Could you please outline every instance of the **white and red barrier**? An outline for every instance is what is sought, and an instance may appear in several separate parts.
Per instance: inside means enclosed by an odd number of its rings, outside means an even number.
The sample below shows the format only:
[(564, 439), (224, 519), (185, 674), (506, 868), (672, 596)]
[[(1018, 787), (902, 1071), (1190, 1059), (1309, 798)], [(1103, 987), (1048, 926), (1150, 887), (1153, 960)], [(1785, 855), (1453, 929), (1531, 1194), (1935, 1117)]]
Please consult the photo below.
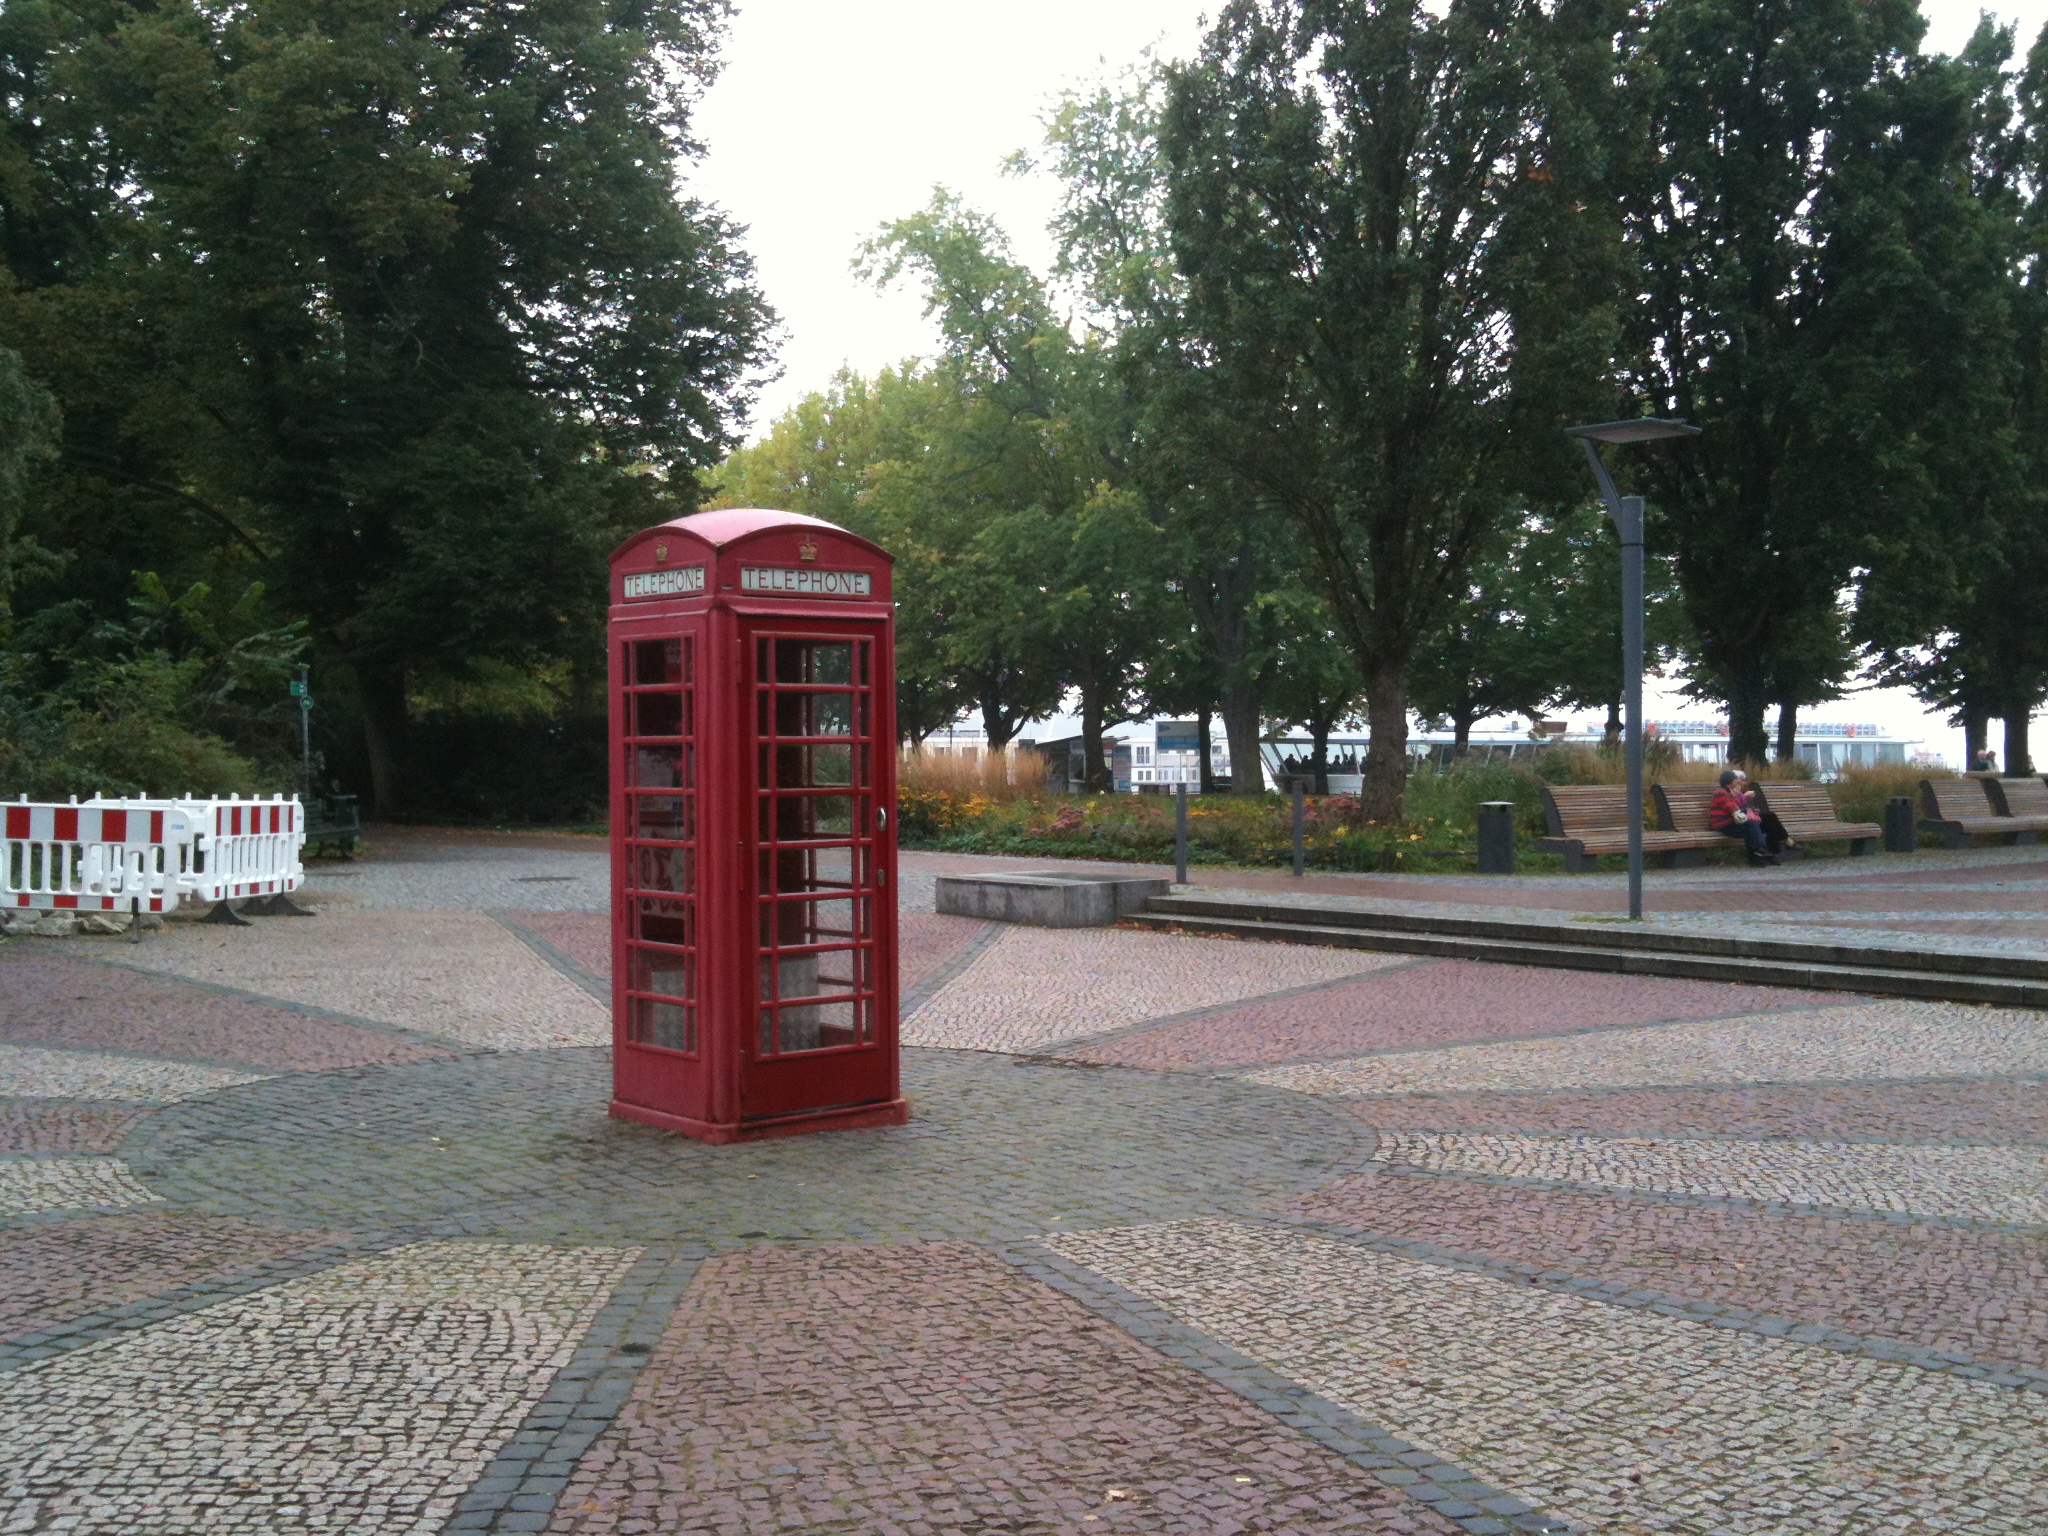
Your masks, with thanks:
[(54, 910), (116, 911), (132, 908), (156, 913), (177, 907), (193, 871), (202, 820), (174, 801), (96, 800), (83, 805), (34, 804), (23, 801), (0, 808), (0, 906)]
[(0, 909), (162, 912), (175, 909), (183, 899), (217, 902), (296, 891), (303, 880), (304, 809), (296, 798), (202, 800), (96, 799), (62, 805), (20, 801), (0, 808)]
[(234, 798), (193, 804), (209, 814), (210, 824), (200, 840), (201, 863), (191, 888), (198, 899), (220, 901), (286, 893), (298, 889), (303, 880), (304, 808), (295, 797), (245, 801)]

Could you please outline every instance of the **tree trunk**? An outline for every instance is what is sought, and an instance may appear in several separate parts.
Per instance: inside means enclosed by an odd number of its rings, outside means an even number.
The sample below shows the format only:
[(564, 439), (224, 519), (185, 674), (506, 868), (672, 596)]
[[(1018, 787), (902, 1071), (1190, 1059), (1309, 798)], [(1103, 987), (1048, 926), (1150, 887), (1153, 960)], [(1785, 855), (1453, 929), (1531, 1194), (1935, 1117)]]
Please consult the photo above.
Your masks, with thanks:
[(1107, 793), (1110, 789), (1108, 761), (1103, 749), (1104, 712), (1099, 694), (1094, 688), (1085, 686), (1081, 689), (1081, 718), (1084, 754), (1084, 791), (1090, 793)]
[(998, 697), (991, 695), (981, 700), (981, 710), (987, 741), (987, 750), (991, 753), (999, 753), (1005, 749), (1015, 733), (1016, 727)]
[[(1206, 707), (1198, 711), (1198, 779), (1200, 793), (1207, 795), (1216, 793), (1216, 782), (1213, 770), (1212, 743), (1212, 728), (1213, 712)], [(1241, 771), (1237, 761), (1233, 756), (1233, 789), (1240, 780)]]
[(2031, 776), (2034, 771), (2029, 747), (2030, 704), (2024, 701), (2010, 708), (2003, 718), (2004, 728), (2004, 756), (2003, 773), (2008, 776), (2021, 777)]
[(1619, 750), (1623, 744), (1624, 728), (1621, 699), (1617, 697), (1608, 701), (1608, 713), (1604, 728), (1604, 744), (1608, 749)]
[(1231, 793), (1236, 794), (1257, 794), (1263, 790), (1264, 782), (1259, 753), (1260, 702), (1256, 688), (1248, 682), (1225, 688), (1221, 700), (1223, 721), (1232, 764)]
[(1729, 727), (1729, 760), (1736, 763), (1761, 764), (1766, 761), (1770, 744), (1764, 721), (1767, 702), (1764, 685), (1758, 676), (1748, 675), (1730, 679), (1729, 696), (1726, 701)]
[(1312, 748), (1310, 764), (1313, 793), (1323, 797), (1329, 794), (1328, 742), (1335, 720), (1330, 717), (1317, 717), (1310, 721)]
[(1400, 821), (1407, 768), (1407, 695), (1404, 665), (1383, 662), (1369, 670), (1366, 679), (1369, 740), (1362, 790), (1362, 811), (1366, 821), (1390, 826)]
[(1796, 741), (1798, 708), (1794, 702), (1780, 702), (1777, 728), (1776, 757), (1781, 762), (1791, 761), (1797, 757)]
[(1470, 747), (1469, 737), (1474, 720), (1474, 714), (1468, 711), (1462, 712), (1454, 711), (1451, 716), (1454, 730), (1454, 740), (1452, 746), (1452, 759), (1463, 759), (1469, 757)]
[(371, 773), (371, 796), (375, 816), (389, 821), (403, 814), (405, 808), (403, 782), (408, 719), (405, 679), (401, 669), (358, 665), (357, 682), (362, 712), (366, 751)]
[(1988, 730), (1988, 713), (1979, 706), (1966, 705), (1963, 710), (1963, 729), (1965, 737), (1965, 772), (1975, 771), (1985, 749)]

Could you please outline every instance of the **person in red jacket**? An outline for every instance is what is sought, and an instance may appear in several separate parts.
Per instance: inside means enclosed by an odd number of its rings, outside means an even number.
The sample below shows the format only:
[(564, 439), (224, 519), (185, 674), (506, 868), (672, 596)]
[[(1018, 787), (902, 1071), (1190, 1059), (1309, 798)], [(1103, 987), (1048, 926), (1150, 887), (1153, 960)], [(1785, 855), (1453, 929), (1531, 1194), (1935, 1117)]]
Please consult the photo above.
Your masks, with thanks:
[(1781, 822), (1758, 806), (1754, 792), (1748, 788), (1748, 775), (1741, 769), (1728, 769), (1720, 775), (1718, 788), (1709, 805), (1709, 824), (1716, 833), (1744, 841), (1750, 863), (1758, 865), (1775, 865), (1788, 838)]

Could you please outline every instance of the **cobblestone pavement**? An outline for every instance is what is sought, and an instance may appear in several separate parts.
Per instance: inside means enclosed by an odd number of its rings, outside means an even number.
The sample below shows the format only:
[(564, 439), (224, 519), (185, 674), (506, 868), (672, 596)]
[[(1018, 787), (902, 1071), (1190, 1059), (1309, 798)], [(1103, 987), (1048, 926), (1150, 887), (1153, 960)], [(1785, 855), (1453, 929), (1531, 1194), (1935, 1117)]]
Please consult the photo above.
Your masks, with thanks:
[(1643, 1190), (1714, 1198), (1909, 1213), (2019, 1225), (2048, 1225), (2048, 1148), (1934, 1147), (1863, 1143), (1648, 1139), (1393, 1131), (1380, 1133), (1375, 1159), (1395, 1166), (1484, 1175), (1612, 1190)]
[(1115, 929), (1061, 930), (1011, 926), (939, 995), (905, 1022), (904, 1044), (985, 1050), (1033, 1052), (1075, 1038), (1229, 1002), (1402, 964), (1402, 957), (1286, 945), (1237, 945), (1190, 939), (1182, 935)]
[[(2038, 1014), (1112, 931), (1011, 930), (932, 913), (933, 858), (908, 859), (900, 887), (909, 1125), (714, 1149), (608, 1117), (604, 855), (586, 840), (377, 834), (357, 863), (321, 867), (322, 915), (121, 940), (0, 941), (0, 1532), (668, 1533), (1310, 1532), (1732, 1536), (2048, 1531), (2048, 1019)], [(1796, 875), (1810, 910), (1844, 922), (1905, 899), (1991, 924), (2041, 909), (2016, 850), (1871, 879), (1847, 867)], [(1706, 904), (1794, 889), (1713, 872), (1682, 887)], [(1602, 885), (1554, 880), (1523, 888), (1560, 905)]]
[(1336, 1062), (1272, 1068), (1249, 1075), (1251, 1080), (1305, 1092), (1351, 1098), (1365, 1095), (1604, 1087), (1983, 1076), (2032, 1076), (2048, 1073), (2048, 1030), (2040, 1013), (1958, 1005), (1884, 1001), (1831, 1006), (1800, 1013), (1391, 1053)]
[(1399, 1423), (1405, 1435), (1517, 1495), (1595, 1530), (1670, 1529), (1744, 1533), (1946, 1528), (2016, 1535), (2037, 1532), (2048, 1503), (2048, 1396), (1892, 1365), (1556, 1293), (1295, 1233), (1217, 1220), (1055, 1238), (1056, 1249), (1329, 1398)]
[(467, 1046), (510, 1049), (603, 1044), (611, 1036), (608, 1011), (482, 910), (370, 910), (351, 903), (333, 903), (315, 919), (269, 919), (248, 928), (216, 928), (181, 922), (168, 925), (158, 942), (136, 945), (120, 956), (124, 965), (332, 1011), (355, 1020), (393, 1025)]

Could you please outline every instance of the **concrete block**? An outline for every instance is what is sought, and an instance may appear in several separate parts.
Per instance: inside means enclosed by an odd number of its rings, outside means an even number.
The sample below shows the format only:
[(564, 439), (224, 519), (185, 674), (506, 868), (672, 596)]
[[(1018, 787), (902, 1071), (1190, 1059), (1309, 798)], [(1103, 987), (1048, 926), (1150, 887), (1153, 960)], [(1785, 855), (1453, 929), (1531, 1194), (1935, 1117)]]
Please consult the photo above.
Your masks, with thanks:
[(1172, 882), (1165, 879), (1044, 871), (1036, 872), (941, 876), (936, 881), (936, 909), (938, 913), (1037, 926), (1058, 927), (1109, 926), (1124, 916), (1143, 911), (1149, 898), (1169, 894)]

